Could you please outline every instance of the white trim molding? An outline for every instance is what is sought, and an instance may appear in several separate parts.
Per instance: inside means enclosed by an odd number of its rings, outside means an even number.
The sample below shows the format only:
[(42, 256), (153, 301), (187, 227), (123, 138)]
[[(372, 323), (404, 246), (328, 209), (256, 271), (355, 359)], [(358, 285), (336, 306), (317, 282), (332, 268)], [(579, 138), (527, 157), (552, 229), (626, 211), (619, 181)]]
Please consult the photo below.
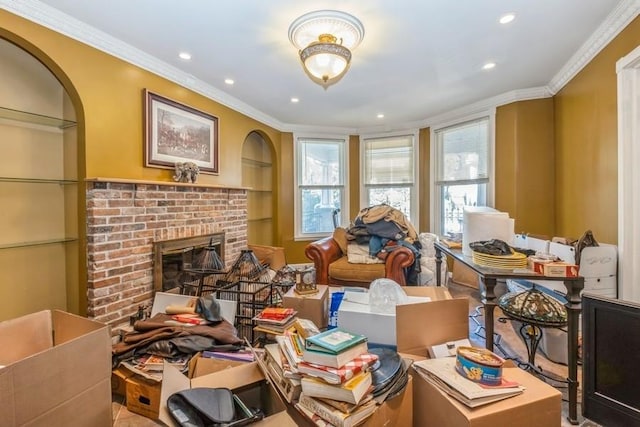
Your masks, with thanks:
[(618, 271), (618, 294), (619, 298), (632, 301), (640, 302), (640, 265), (637, 261), (640, 254), (640, 194), (638, 190), (640, 186), (640, 146), (638, 142), (640, 138), (640, 47), (637, 48), (617, 62), (618, 112)]

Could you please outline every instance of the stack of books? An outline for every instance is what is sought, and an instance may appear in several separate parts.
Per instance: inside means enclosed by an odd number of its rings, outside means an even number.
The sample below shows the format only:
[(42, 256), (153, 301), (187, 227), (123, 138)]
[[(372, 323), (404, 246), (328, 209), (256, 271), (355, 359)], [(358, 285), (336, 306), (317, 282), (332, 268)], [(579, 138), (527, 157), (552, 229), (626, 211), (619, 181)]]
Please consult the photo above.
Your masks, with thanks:
[(369, 369), (377, 359), (376, 355), (368, 353), (367, 338), (362, 335), (336, 328), (308, 337), (304, 342), (304, 348), (301, 361), (297, 365), (298, 372), (301, 376), (301, 392), (298, 402), (294, 404), (302, 414), (317, 425), (321, 426), (331, 425), (339, 427), (348, 427), (359, 424), (373, 413), (377, 407), (372, 394), (372, 376)]
[(274, 335), (282, 334), (286, 331), (293, 328), (297, 312), (291, 308), (267, 307), (252, 319), (255, 323), (254, 331), (265, 332), (263, 333)]

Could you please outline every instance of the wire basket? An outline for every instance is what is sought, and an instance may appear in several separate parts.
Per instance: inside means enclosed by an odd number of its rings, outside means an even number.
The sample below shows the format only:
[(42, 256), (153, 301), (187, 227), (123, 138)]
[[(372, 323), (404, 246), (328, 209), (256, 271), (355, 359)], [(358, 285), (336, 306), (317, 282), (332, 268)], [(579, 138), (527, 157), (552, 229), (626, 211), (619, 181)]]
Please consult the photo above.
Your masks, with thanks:
[(218, 283), (220, 285), (216, 291), (216, 298), (222, 300), (229, 300), (237, 302), (236, 316), (235, 325), (239, 335), (254, 343), (254, 333), (253, 329), (255, 325), (253, 318), (259, 314), (264, 308), (275, 305), (278, 300), (274, 296), (275, 293), (273, 283), (245, 281), (240, 281), (232, 283), (222, 284), (224, 281), (219, 280)]

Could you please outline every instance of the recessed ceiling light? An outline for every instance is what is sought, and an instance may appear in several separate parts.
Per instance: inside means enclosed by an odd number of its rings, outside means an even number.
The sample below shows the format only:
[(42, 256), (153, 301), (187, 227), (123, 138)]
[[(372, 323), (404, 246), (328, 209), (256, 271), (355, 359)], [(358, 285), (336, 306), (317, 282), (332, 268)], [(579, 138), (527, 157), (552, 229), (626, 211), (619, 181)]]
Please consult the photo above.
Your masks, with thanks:
[(223, 81), (228, 85), (232, 85), (234, 84), (234, 80), (229, 78), (227, 78)]
[(297, 103), (299, 102), (299, 98), (295, 97), (293, 97), (289, 100), (293, 103)]
[(500, 17), (499, 22), (502, 24), (506, 24), (511, 22), (515, 19), (515, 15), (513, 13), (509, 13)]
[(384, 114), (380, 113), (378, 115), (377, 113), (377, 118), (380, 119), (384, 118)]
[(492, 69), (497, 65), (493, 62), (487, 62), (483, 67), (484, 70), (488, 70)]
[(184, 60), (190, 60), (192, 57), (190, 53), (186, 52), (180, 52), (179, 55), (180, 58)]

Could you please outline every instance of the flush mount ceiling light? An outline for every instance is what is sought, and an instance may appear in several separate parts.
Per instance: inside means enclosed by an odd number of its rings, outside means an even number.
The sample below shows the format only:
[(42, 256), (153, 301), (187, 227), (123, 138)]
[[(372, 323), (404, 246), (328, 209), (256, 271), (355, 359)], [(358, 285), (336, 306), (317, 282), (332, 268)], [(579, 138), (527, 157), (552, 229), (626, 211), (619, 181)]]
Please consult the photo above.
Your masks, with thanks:
[(305, 71), (311, 79), (325, 88), (335, 83), (341, 79), (349, 68), (351, 57), (351, 50), (358, 46), (364, 35), (364, 28), (362, 24), (357, 18), (343, 12), (331, 10), (324, 10), (307, 13), (296, 19), (289, 28), (289, 38), (292, 43), (299, 51), (299, 56)]

